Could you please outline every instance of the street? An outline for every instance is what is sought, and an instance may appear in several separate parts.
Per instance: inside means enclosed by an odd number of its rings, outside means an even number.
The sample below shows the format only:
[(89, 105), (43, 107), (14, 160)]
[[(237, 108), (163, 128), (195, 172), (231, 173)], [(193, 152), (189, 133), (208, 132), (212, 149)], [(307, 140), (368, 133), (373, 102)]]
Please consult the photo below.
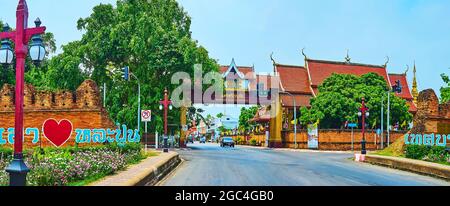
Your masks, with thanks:
[(177, 151), (185, 161), (176, 170), (159, 184), (163, 186), (440, 186), (450, 186), (450, 182), (434, 178), (397, 170), (351, 161), (352, 154), (346, 153), (333, 153), (298, 151), (285, 151), (246, 147), (222, 148), (215, 144), (197, 144), (189, 144), (189, 150), (183, 150)]

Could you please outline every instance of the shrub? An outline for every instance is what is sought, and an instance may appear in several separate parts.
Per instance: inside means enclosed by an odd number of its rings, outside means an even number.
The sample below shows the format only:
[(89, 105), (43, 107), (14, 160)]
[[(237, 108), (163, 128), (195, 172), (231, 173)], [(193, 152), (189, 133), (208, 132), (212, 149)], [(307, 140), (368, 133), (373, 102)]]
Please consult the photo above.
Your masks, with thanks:
[(250, 143), (251, 146), (257, 146), (257, 140), (254, 138), (252, 138), (249, 143)]
[(444, 163), (448, 162), (450, 156), (447, 152), (445, 147), (432, 146), (418, 145), (409, 145), (407, 146), (406, 147), (406, 157), (408, 158), (427, 161), (431, 162)]
[(428, 155), (431, 148), (431, 147), (423, 145), (407, 145), (406, 148), (405, 156), (408, 158), (414, 159), (421, 160)]

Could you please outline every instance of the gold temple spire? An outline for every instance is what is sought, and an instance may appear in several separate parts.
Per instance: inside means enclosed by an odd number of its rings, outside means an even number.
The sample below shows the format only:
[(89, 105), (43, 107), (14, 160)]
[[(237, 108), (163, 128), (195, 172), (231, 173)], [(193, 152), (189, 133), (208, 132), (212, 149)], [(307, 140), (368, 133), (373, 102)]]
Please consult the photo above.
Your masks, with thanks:
[(412, 95), (414, 99), (415, 100), (413, 100), (416, 105), (417, 105), (418, 95), (419, 95), (418, 91), (418, 87), (416, 73), (416, 65), (414, 61), (413, 76), (413, 80), (412, 91)]

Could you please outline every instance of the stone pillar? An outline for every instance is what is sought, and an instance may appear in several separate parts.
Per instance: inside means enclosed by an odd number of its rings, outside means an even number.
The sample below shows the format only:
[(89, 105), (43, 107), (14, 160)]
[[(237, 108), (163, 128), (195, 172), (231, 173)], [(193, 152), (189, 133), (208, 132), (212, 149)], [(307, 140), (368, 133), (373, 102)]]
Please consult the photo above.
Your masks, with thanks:
[(281, 148), (283, 147), (282, 140), (282, 133), (281, 135), (282, 127), (282, 117), (283, 117), (282, 113), (282, 109), (281, 100), (279, 95), (271, 106), (271, 113), (270, 128), (270, 132), (269, 147), (274, 148)]

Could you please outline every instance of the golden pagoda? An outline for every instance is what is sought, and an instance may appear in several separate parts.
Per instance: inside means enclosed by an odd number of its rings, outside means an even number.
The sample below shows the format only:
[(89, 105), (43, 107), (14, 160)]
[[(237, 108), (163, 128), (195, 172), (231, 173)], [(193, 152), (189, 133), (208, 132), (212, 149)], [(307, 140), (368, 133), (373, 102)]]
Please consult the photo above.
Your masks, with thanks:
[(413, 79), (412, 92), (411, 92), (414, 99), (413, 101), (417, 106), (418, 94), (419, 96), (418, 87), (416, 75), (416, 65), (414, 62), (413, 75)]

